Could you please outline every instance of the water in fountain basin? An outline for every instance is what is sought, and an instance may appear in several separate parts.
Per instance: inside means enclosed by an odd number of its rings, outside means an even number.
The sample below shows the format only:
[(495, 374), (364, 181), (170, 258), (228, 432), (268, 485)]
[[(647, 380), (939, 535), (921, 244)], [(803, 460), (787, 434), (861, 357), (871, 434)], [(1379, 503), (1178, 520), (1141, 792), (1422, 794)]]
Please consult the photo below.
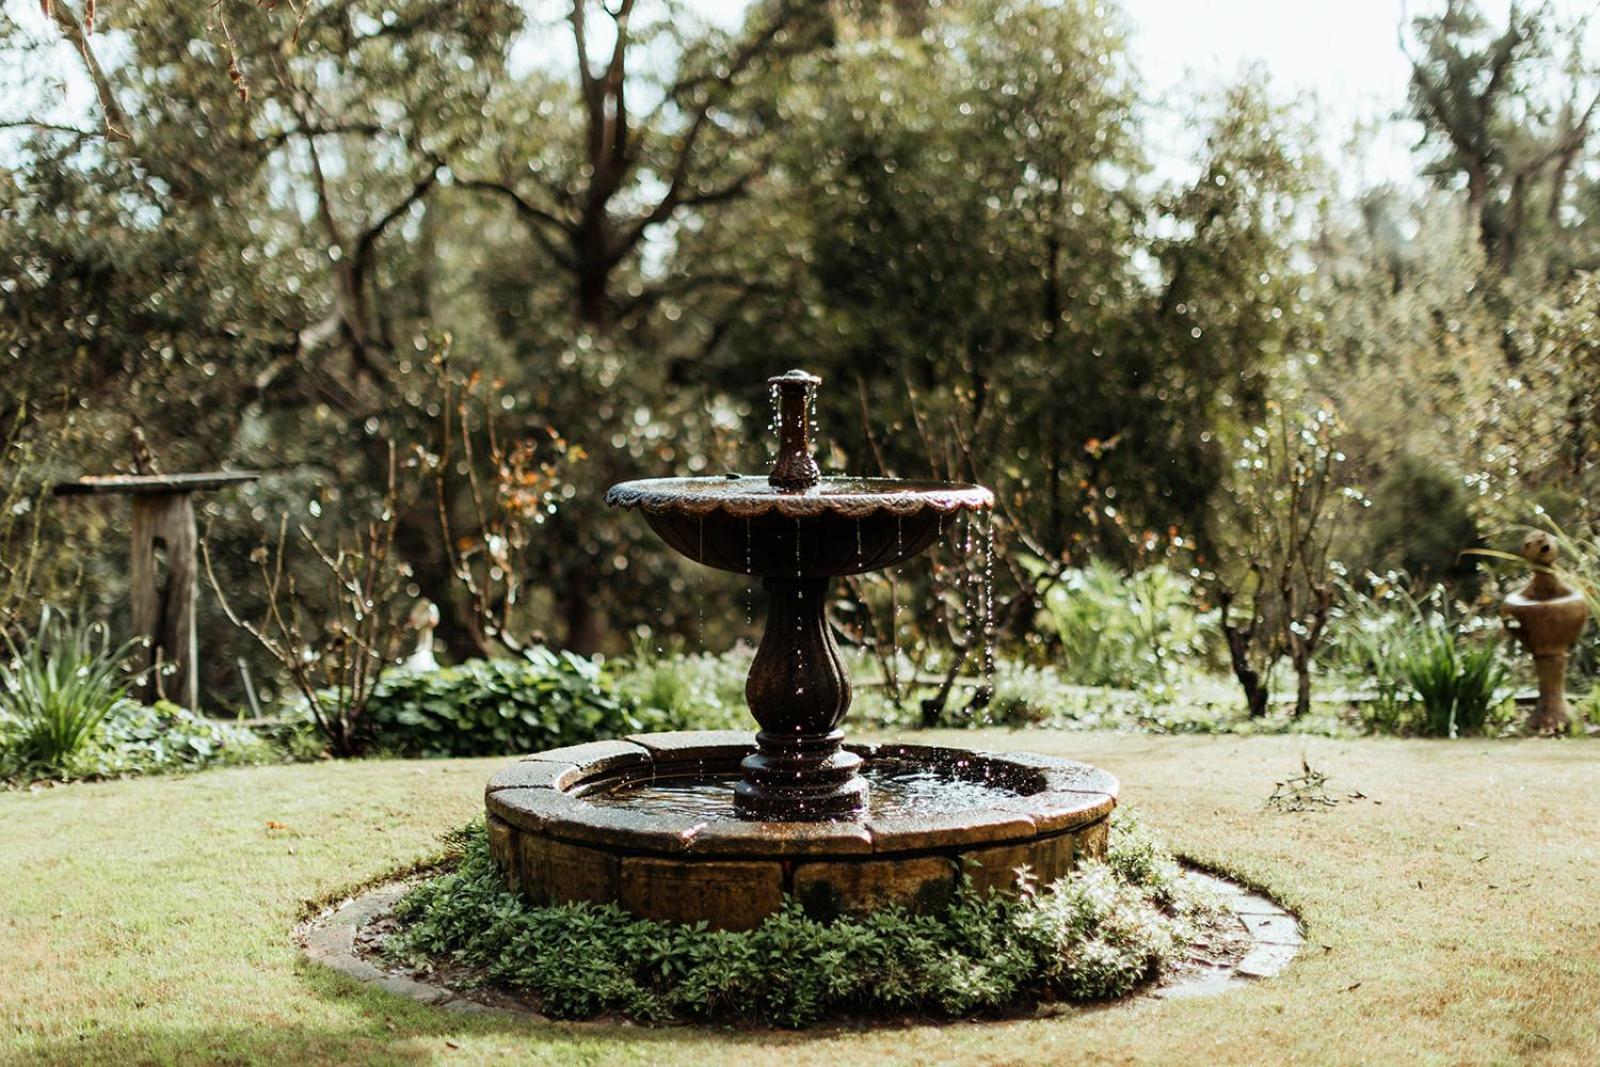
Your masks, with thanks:
[[(1019, 795), (1015, 790), (993, 782), (961, 777), (923, 766), (885, 761), (867, 764), (863, 774), (870, 784), (866, 818), (889, 818), (963, 811), (991, 806), (998, 800)], [(734, 819), (733, 792), (737, 776), (727, 777), (646, 781), (604, 788), (582, 797), (583, 802), (599, 807), (614, 807), (656, 814), (711, 819)]]

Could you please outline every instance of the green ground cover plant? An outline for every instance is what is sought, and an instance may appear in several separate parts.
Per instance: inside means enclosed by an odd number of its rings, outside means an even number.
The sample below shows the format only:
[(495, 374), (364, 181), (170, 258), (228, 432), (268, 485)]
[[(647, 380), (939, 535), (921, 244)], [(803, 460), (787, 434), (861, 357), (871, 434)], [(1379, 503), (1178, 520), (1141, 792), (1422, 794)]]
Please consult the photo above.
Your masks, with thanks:
[(0, 784), (25, 784), (37, 781), (82, 781), (277, 762), (313, 754), (264, 736), (246, 726), (198, 714), (163, 700), (149, 706), (130, 700), (121, 700), (103, 716), (87, 739), (68, 758), (47, 764), (29, 758), (20, 734), (0, 721)]
[(126, 700), (118, 704), (102, 722), (98, 737), (72, 760), (68, 768), (70, 776), (91, 779), (241, 765), (278, 762), (290, 757), (286, 750), (242, 725), (201, 715), (164, 700), (149, 706)]
[(1176, 863), (1130, 815), (1117, 818), (1105, 860), (1086, 862), (1066, 878), (1043, 887), (1024, 876), (1025, 892), (1017, 898), (962, 895), (942, 914), (915, 915), (900, 908), (827, 922), (809, 918), (795, 901), (751, 932), (730, 932), (638, 919), (615, 905), (531, 906), (506, 888), (478, 821), (461, 833), (457, 866), (412, 890), (395, 911), (405, 927), (387, 946), (393, 958), (415, 965), (442, 963), (473, 968), (494, 984), (532, 996), (546, 1015), (581, 1018), (614, 1011), (644, 1021), (730, 1017), (800, 1027), (840, 1013), (910, 1012), (947, 1016), (993, 1011), (1043, 996), (1078, 1001), (1118, 998), (1154, 975), (1181, 952), (1206, 905), (1180, 884)]

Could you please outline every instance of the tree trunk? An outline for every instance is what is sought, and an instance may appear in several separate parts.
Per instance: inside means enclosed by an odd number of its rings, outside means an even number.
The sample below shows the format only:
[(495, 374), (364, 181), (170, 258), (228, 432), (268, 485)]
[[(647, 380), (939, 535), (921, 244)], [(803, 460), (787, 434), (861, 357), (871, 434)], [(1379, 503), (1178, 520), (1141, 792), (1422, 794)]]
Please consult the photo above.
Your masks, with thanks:
[(577, 315), (580, 324), (600, 334), (605, 334), (609, 329), (610, 324), (607, 274), (603, 271), (585, 269), (579, 276), (577, 298)]
[(593, 655), (601, 650), (606, 630), (604, 616), (596, 609), (593, 598), (597, 590), (602, 587), (597, 577), (586, 568), (573, 570), (566, 583), (562, 607), (565, 626), (563, 647), (573, 652), (584, 655)]
[(591, 210), (583, 220), (574, 240), (575, 309), (579, 324), (601, 334), (607, 333), (610, 325), (609, 288), (612, 267), (610, 231), (602, 206)]
[(1309, 656), (1295, 658), (1294, 664), (1297, 680), (1296, 704), (1294, 714), (1297, 719), (1304, 717), (1309, 712), (1311, 700), (1311, 665)]
[(1239, 629), (1224, 622), (1223, 627), (1229, 651), (1232, 669), (1245, 694), (1250, 718), (1260, 718), (1266, 716), (1269, 693), (1261, 674), (1250, 664), (1249, 653), (1250, 633)]

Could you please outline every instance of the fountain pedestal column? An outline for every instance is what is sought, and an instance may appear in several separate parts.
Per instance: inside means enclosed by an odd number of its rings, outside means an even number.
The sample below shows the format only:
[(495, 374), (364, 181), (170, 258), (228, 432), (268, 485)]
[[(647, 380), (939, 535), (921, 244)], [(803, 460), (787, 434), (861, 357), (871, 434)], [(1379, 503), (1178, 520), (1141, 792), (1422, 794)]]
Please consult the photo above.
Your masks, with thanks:
[(852, 693), (848, 674), (826, 619), (827, 579), (766, 579), (763, 584), (771, 596), (765, 628), (746, 683), (747, 704), (761, 728), (756, 737), (758, 751), (742, 761), (743, 780), (736, 787), (736, 811), (745, 818), (780, 820), (818, 820), (852, 816), (864, 810), (868, 784), (860, 777), (861, 757), (842, 749), (843, 732), (838, 728), (850, 706)]

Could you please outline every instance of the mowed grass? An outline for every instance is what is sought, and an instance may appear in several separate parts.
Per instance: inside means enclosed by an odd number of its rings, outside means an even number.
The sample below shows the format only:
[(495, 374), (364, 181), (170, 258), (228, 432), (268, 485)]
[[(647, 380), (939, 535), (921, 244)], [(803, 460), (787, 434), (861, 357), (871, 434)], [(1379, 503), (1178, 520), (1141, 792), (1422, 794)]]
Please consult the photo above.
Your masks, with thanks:
[[(1212, 997), (1167, 1002), (1149, 999), (1025, 1020), (782, 1031), (545, 1024), (521, 1019), (448, 1013), (365, 988), (301, 961), (290, 936), (306, 904), (434, 853), (438, 835), (479, 811), (483, 779), (503, 760), (339, 763), (260, 768), (0, 795), (0, 1061), (8, 1063), (376, 1063), (455, 1062), (851, 1064), (858, 1063), (1600, 1063), (1600, 743), (1592, 741), (1440, 742), (1269, 737), (1198, 738), (990, 731), (916, 735), (916, 740), (1055, 752), (1096, 762), (1121, 776), (1125, 794), (1180, 852), (1267, 888), (1302, 913), (1310, 945), (1284, 977)], [(1323, 814), (1282, 815), (1262, 809), (1275, 780), (1297, 773), (1302, 753), (1333, 777), (1334, 792), (1367, 795)]]

